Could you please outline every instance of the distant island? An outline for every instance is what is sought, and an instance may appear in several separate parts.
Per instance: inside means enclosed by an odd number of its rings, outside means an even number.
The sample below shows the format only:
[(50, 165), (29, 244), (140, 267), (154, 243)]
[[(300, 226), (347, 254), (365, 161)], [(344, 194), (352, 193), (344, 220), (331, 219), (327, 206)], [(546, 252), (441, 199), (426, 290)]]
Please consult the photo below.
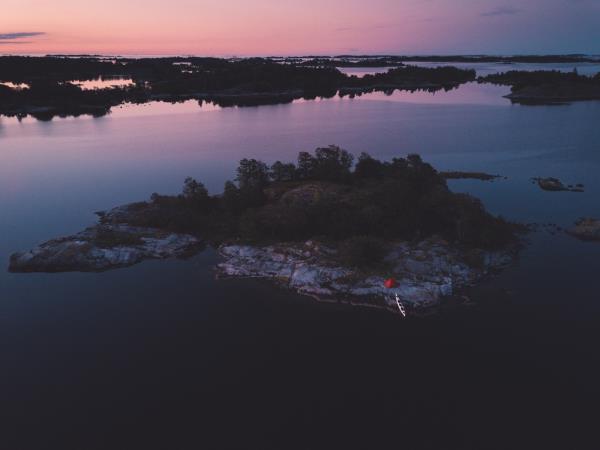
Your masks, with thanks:
[[(511, 71), (477, 78), (475, 70), (457, 68), (452, 66), (426, 67), (410, 65), (410, 62), (471, 63), (483, 62), (514, 63), (566, 63), (599, 62), (580, 55), (495, 57), (489, 56), (447, 56), (409, 57), (399, 56), (353, 57), (341, 55), (336, 57), (238, 58), (228, 59), (193, 57), (149, 58), (115, 58), (95, 56), (0, 57), (0, 114), (20, 118), (30, 115), (40, 120), (49, 120), (56, 116), (105, 115), (115, 106), (125, 103), (144, 103), (152, 101), (178, 102), (192, 99), (222, 106), (251, 106), (285, 103), (298, 99), (332, 98), (336, 95), (352, 97), (372, 92), (392, 93), (396, 90), (433, 92), (454, 89), (467, 82), (493, 83), (512, 86), (510, 101), (523, 104), (556, 103), (581, 100), (600, 99), (600, 74), (593, 77), (555, 71)], [(340, 72), (337, 67), (384, 67), (387, 71), (360, 77)], [(108, 81), (116, 79), (127, 80), (123, 85), (85, 90), (79, 83), (100, 80)]]
[[(192, 99), (211, 102), (223, 106), (249, 106), (290, 102), (300, 98), (333, 97), (341, 90), (351, 95), (374, 91), (413, 90), (425, 90), (432, 91), (455, 88), (461, 84), (476, 79), (475, 71), (459, 69), (453, 67), (427, 68), (404, 66), (383, 73), (360, 78), (342, 73), (334, 67), (308, 67), (301, 64), (287, 64), (264, 58), (233, 59), (203, 58), (156, 58), (126, 59), (47, 57), (11, 57), (0, 57), (0, 114), (20, 117), (31, 115), (41, 120), (62, 116), (86, 114), (100, 116), (109, 112), (111, 107), (125, 102), (142, 103), (155, 100), (174, 102)], [(109, 79), (116, 77), (131, 79), (131, 85), (104, 89), (85, 90), (75, 83), (88, 80)]]
[[(300, 152), (296, 164), (277, 161), (271, 166), (253, 159), (243, 159), (238, 167), (236, 181), (226, 181), (223, 194), (210, 196), (201, 182), (188, 177), (179, 196), (153, 194), (150, 201), (125, 205), (100, 214), (100, 223), (78, 234), (49, 241), (30, 251), (11, 255), (9, 271), (20, 272), (100, 271), (128, 266), (149, 258), (184, 257), (194, 254), (209, 243), (218, 249), (223, 259), (216, 269), (219, 277), (257, 277), (269, 279), (302, 293), (322, 299), (336, 299), (353, 303), (395, 309), (397, 305), (390, 295), (396, 295), (411, 308), (431, 306), (496, 270), (511, 264), (519, 248), (521, 227), (489, 214), (478, 200), (468, 195), (453, 193), (448, 188), (444, 177), (416, 154), (382, 163), (363, 152), (354, 165), (354, 156), (336, 146), (318, 148), (314, 153)], [(393, 286), (384, 286), (385, 279), (394, 279)]]
[(532, 104), (551, 104), (587, 100), (600, 100), (600, 73), (592, 77), (578, 74), (576, 70), (571, 72), (547, 71), (509, 71), (504, 73), (494, 74), (478, 78), (479, 82), (511, 86), (511, 93), (507, 96), (513, 103)]
[(400, 56), (394, 55), (341, 55), (324, 57), (320, 56), (288, 57), (282, 60), (292, 63), (301, 63), (305, 65), (327, 65), (339, 67), (375, 67), (398, 66), (405, 63), (418, 62), (459, 63), (498, 63), (505, 64), (528, 63), (532, 64), (563, 63), (599, 63), (600, 58), (579, 54), (565, 55), (514, 55), (510, 56), (492, 55), (407, 55)]

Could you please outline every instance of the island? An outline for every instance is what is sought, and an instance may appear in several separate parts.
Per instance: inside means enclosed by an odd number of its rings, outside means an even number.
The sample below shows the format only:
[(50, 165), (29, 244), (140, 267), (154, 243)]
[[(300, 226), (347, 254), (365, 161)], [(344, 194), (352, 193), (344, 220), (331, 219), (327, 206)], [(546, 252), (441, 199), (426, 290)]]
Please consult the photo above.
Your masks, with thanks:
[(562, 191), (575, 192), (584, 192), (585, 185), (579, 183), (575, 185), (570, 184), (566, 186), (560, 179), (553, 177), (535, 177), (531, 179), (533, 183), (536, 183), (542, 190), (554, 192)]
[[(296, 99), (330, 98), (337, 94), (352, 95), (376, 91), (392, 92), (397, 89), (433, 91), (456, 88), (461, 84), (476, 79), (475, 71), (451, 67), (427, 68), (403, 65), (380, 74), (358, 77), (344, 74), (333, 66), (309, 66), (266, 58), (228, 59), (191, 57), (187, 58), (152, 58), (38, 57), (0, 56), (0, 114), (21, 118), (30, 115), (40, 120), (49, 120), (56, 116), (77, 116), (83, 114), (98, 116), (106, 115), (112, 107), (124, 103), (143, 103), (151, 101), (178, 102), (191, 99), (209, 102), (222, 106), (251, 106), (292, 102)], [(84, 89), (79, 84), (84, 81), (116, 79), (129, 80), (126, 85), (97, 89)]]
[(471, 64), (476, 63), (521, 64), (535, 64), (596, 63), (600, 62), (600, 58), (577, 54), (569, 54), (565, 55), (516, 55), (510, 56), (488, 55), (366, 55), (341, 55), (325, 57), (319, 56), (287, 57), (282, 60), (289, 62), (312, 66), (324, 65), (336, 67), (377, 67), (400, 66), (406, 63), (454, 63)]
[(287, 58), (283, 61), (290, 63), (295, 63), (305, 66), (316, 67), (323, 66), (349, 68), (370, 68), (393, 67), (399, 67), (405, 65), (401, 57), (389, 56), (365, 56), (361, 57), (343, 56), (339, 56), (337, 57), (306, 57), (302, 58), (294, 57)]
[(569, 228), (566, 232), (570, 235), (578, 238), (584, 241), (600, 241), (600, 220), (588, 217), (586, 218), (581, 218), (576, 221), (573, 227)]
[(505, 97), (515, 103), (535, 105), (540, 104), (561, 104), (576, 101), (600, 99), (600, 73), (593, 76), (579, 75), (576, 70), (571, 72), (549, 71), (510, 71), (478, 78), (479, 83), (490, 83), (511, 86), (511, 93)]
[[(330, 98), (337, 95), (352, 97), (374, 92), (392, 93), (397, 90), (434, 92), (454, 89), (468, 82), (492, 83), (512, 86), (508, 97), (516, 104), (554, 104), (580, 100), (600, 99), (600, 74), (593, 77), (555, 71), (511, 71), (477, 78), (476, 71), (447, 65), (452, 62), (461, 63), (494, 62), (509, 64), (521, 62), (570, 62), (596, 62), (580, 55), (493, 57), (487, 56), (409, 57), (397, 56), (349, 57), (227, 58), (196, 57), (130, 58), (87, 56), (70, 57), (56, 55), (43, 57), (0, 56), (0, 114), (20, 118), (30, 115), (40, 120), (50, 120), (54, 117), (89, 115), (97, 117), (110, 113), (112, 107), (126, 103), (142, 103), (157, 101), (174, 103), (189, 100), (212, 103), (223, 107), (236, 106), (252, 106), (287, 103), (300, 99)], [(383, 67), (386, 71), (359, 77), (341, 72), (337, 67)], [(82, 82), (120, 80), (124, 82), (95, 88), (84, 88)], [(433, 62), (443, 64), (437, 67), (425, 67), (413, 65), (420, 62)]]
[(216, 268), (217, 277), (259, 277), (315, 298), (397, 310), (397, 300), (410, 309), (426, 308), (459, 293), (461, 289), (511, 264), (518, 253), (524, 228), (488, 213), (478, 199), (450, 191), (443, 176), (416, 154), (383, 162), (363, 152), (356, 162), (353, 155), (335, 145), (298, 154), (297, 164), (277, 161), (270, 166), (253, 158), (240, 161), (235, 181), (226, 181), (222, 195), (210, 195), (201, 182), (187, 177), (180, 195), (152, 195), (149, 201), (135, 203), (100, 212), (98, 224), (72, 236), (51, 240), (29, 251), (12, 254), (8, 270), (15, 272), (102, 271), (136, 264), (144, 259), (191, 256), (209, 244), (218, 249), (221, 259)]

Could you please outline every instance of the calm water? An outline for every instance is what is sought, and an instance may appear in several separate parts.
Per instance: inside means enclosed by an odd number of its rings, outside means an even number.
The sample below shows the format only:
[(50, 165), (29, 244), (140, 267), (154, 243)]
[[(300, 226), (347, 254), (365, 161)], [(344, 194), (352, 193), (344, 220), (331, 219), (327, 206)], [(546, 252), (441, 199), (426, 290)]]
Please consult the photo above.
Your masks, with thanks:
[(127, 77), (106, 77), (104, 78), (100, 77), (93, 80), (84, 80), (74, 81), (73, 83), (79, 86), (85, 90), (104, 89), (109, 88), (120, 87), (133, 86), (134, 84), (132, 79)]
[[(477, 194), (491, 211), (514, 220), (568, 225), (581, 216), (600, 216), (600, 101), (549, 107), (517, 107), (501, 97), (507, 88), (470, 84), (449, 93), (375, 94), (353, 99), (298, 101), (288, 105), (225, 109), (193, 102), (122, 107), (103, 118), (56, 119), (50, 122), (0, 120), (0, 448), (15, 449), (379, 448), (446, 449), (594, 448), (593, 432), (597, 417), (599, 359), (597, 349), (600, 306), (600, 246), (545, 232), (534, 233), (516, 266), (470, 293), (480, 301), (476, 307), (455, 309), (424, 319), (401, 320), (388, 313), (320, 304), (255, 281), (215, 281), (211, 269), (217, 258), (211, 249), (187, 261), (154, 261), (102, 274), (10, 274), (5, 271), (9, 254), (56, 236), (73, 233), (94, 222), (94, 211), (149, 197), (152, 192), (177, 193), (188, 174), (204, 181), (211, 191), (218, 193), (242, 157), (293, 160), (298, 151), (335, 143), (355, 153), (366, 151), (382, 159), (417, 152), (440, 169), (483, 170), (509, 177), (491, 184), (474, 181), (452, 182), (452, 189)], [(532, 176), (556, 176), (569, 183), (585, 183), (586, 193), (546, 193), (529, 182)]]

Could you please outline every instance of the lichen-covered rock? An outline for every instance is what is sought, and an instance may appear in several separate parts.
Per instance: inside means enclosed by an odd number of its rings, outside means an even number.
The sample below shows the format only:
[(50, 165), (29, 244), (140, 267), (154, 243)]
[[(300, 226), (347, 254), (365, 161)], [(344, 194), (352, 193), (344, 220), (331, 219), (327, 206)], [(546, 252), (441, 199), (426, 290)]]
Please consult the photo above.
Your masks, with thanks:
[(581, 183), (574, 186), (570, 185), (566, 185), (560, 180), (556, 178), (550, 177), (546, 178), (533, 178), (532, 180), (537, 183), (539, 187), (543, 190), (548, 191), (559, 191), (580, 192), (584, 192), (584, 187)]
[(62, 272), (73, 271), (90, 272), (101, 271), (133, 265), (147, 259), (159, 259), (189, 255), (201, 248), (203, 242), (194, 236), (170, 233), (154, 229), (135, 227), (119, 224), (112, 225), (97, 225), (75, 235), (51, 240), (27, 252), (13, 254), (10, 259), (9, 270), (13, 272)]
[[(352, 303), (396, 309), (395, 294), (404, 303), (413, 308), (421, 308), (435, 305), (444, 297), (453, 294), (457, 288), (474, 283), (492, 270), (504, 267), (512, 262), (514, 256), (509, 252), (482, 252), (481, 262), (476, 268), (467, 264), (462, 253), (439, 239), (429, 239), (416, 244), (403, 242), (391, 244), (386, 260), (391, 273), (375, 274), (340, 266), (335, 259), (335, 250), (311, 241), (301, 244), (274, 245), (261, 247), (244, 245), (224, 245), (219, 250), (225, 260), (216, 267), (219, 277), (253, 277), (270, 279), (298, 292), (322, 299), (345, 299)], [(384, 286), (385, 277), (392, 275), (398, 280), (396, 288), (388, 289)]]
[(578, 238), (583, 240), (600, 241), (600, 220), (591, 218), (582, 218), (575, 222), (574, 227), (568, 229), (567, 233)]

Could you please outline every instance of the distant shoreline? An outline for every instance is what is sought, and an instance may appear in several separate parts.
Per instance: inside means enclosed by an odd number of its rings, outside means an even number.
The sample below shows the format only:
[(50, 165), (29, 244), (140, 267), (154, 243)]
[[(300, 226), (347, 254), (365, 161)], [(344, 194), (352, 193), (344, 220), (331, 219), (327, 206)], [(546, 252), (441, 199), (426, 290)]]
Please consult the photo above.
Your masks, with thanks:
[[(451, 67), (428, 68), (402, 65), (384, 73), (368, 74), (361, 78), (343, 73), (334, 67), (281, 62), (257, 58), (238, 60), (228, 60), (212, 58), (174, 58), (127, 60), (105, 60), (97, 58), (60, 58), (0, 57), (0, 114), (22, 118), (30, 114), (40, 120), (49, 120), (56, 116), (75, 116), (85, 114), (100, 116), (108, 113), (111, 107), (124, 103), (144, 103), (154, 100), (174, 102), (192, 99), (211, 102), (221, 106), (253, 106), (286, 103), (299, 99), (331, 98), (341, 91), (348, 95), (357, 95), (374, 91), (413, 90), (447, 90), (476, 79), (476, 71)], [(117, 77), (131, 79), (131, 85), (87, 90), (78, 85), (83, 81), (111, 79)]]
[[(222, 107), (284, 104), (299, 99), (331, 98), (337, 95), (353, 97), (372, 92), (417, 91), (433, 92), (453, 89), (473, 81), (511, 86), (512, 92), (508, 97), (513, 103), (530, 104), (547, 104), (600, 99), (600, 74), (593, 77), (555, 71), (526, 72), (512, 70), (478, 78), (475, 70), (446, 65), (431, 67), (407, 64), (409, 57), (396, 56), (351, 57), (346, 55), (325, 58), (307, 57), (229, 59), (186, 57), (131, 59), (79, 55), (72, 57), (0, 57), (0, 114), (20, 119), (29, 115), (43, 121), (56, 117), (87, 115), (97, 117), (108, 114), (112, 107), (127, 103), (141, 104), (152, 101), (177, 102), (188, 100), (206, 101)], [(517, 63), (600, 63), (584, 55), (533, 56), (504, 57), (482, 56), (434, 56), (410, 57), (411, 62), (469, 63), (492, 62), (510, 65)], [(130, 79), (130, 85), (83, 89), (80, 84), (86, 81), (120, 78)], [(389, 69), (360, 77), (339, 71), (339, 68), (379, 67)]]
[(390, 59), (403, 62), (470, 62), (474, 63), (481, 62), (546, 63), (562, 63), (579, 62), (600, 63), (600, 55), (579, 53), (573, 54), (541, 54), (503, 55), (483, 54), (425, 55), (364, 54), (358, 55), (246, 55), (241, 56), (235, 55), (201, 55), (179, 54), (67, 54), (15, 53), (13, 54), (0, 54), (0, 57), (8, 56), (31, 57), (81, 58), (114, 59), (152, 59), (175, 58), (185, 59), (194, 58), (214, 58), (232, 60), (255, 58), (261, 58), (274, 60), (295, 59), (308, 59), (355, 60)]

